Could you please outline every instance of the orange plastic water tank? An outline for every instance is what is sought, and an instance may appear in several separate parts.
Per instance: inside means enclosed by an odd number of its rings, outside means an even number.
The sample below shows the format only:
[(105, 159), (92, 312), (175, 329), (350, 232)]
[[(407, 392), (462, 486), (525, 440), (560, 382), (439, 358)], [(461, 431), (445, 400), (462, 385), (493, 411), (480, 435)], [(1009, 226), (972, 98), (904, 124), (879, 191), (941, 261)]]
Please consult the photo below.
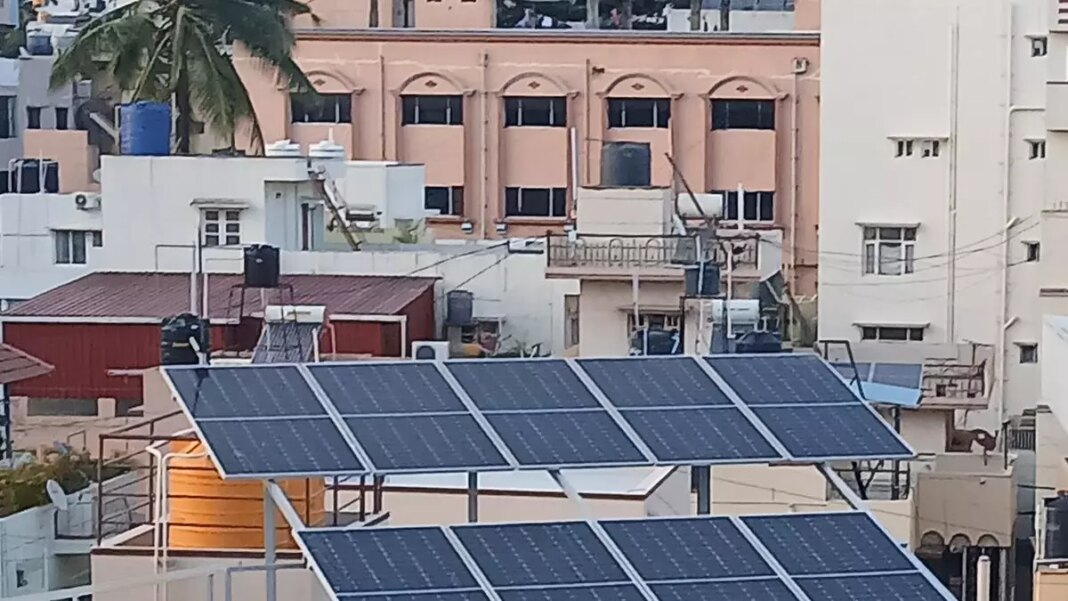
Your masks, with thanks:
[[(173, 458), (168, 461), (169, 547), (176, 548), (218, 549), (262, 549), (264, 544), (263, 527), (263, 503), (264, 489), (262, 481), (223, 481), (210, 459), (206, 456), (201, 458)], [(325, 482), (321, 479), (294, 479), (278, 481), (301, 518), (308, 526), (322, 524), (325, 513)], [(279, 548), (295, 548), (290, 529), (281, 514), (276, 512), (276, 542)], [(180, 453), (196, 453), (204, 451), (200, 442), (174, 444), (174, 451)]]

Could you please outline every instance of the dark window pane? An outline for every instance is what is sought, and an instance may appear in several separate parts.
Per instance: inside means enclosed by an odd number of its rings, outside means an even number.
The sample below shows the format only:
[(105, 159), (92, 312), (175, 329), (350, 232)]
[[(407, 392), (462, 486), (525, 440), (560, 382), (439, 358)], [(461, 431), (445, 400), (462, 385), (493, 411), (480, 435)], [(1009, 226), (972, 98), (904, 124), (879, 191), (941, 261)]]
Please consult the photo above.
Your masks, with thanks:
[(713, 100), (712, 103), (712, 129), (728, 129), (728, 102)]
[(27, 107), (27, 129), (40, 129), (41, 125), (41, 107)]
[(744, 205), (743, 216), (746, 221), (754, 221), (758, 219), (757, 210), (757, 200), (755, 192), (744, 192)]
[(291, 102), (292, 121), (298, 123), (304, 122), (313, 123), (351, 123), (352, 116), (351, 95), (347, 94), (292, 94), (290, 98)]
[(441, 215), (450, 215), (449, 188), (436, 186), (427, 186), (425, 189), (425, 208), (429, 210), (438, 210)]
[(452, 194), (452, 209), (451, 214), (461, 216), (464, 214), (464, 188), (461, 186), (457, 186), (451, 188)]
[(656, 116), (656, 122), (655, 124), (657, 128), (667, 128), (670, 121), (670, 101), (666, 99), (660, 99), (655, 101)]
[(219, 246), (219, 235), (205, 235), (204, 246)]
[(514, 216), (519, 215), (519, 188), (511, 187), (505, 189), (505, 212), (506, 216)]
[(879, 337), (881, 340), (900, 341), (904, 341), (908, 340), (908, 328), (892, 327), (881, 327), (879, 330)]
[(862, 327), (862, 340), (873, 340), (877, 338), (877, 328), (873, 327)]
[(63, 107), (57, 107), (55, 110), (55, 122), (56, 120), (55, 128), (58, 130), (68, 130), (68, 109)]
[(231, 222), (226, 224), (225, 231), (228, 233), (240, 233), (240, 224), (238, 223)]
[(86, 239), (85, 232), (71, 232), (71, 263), (76, 264), (86, 264)]
[(103, 247), (103, 231), (92, 231), (91, 234), (93, 247)]
[(904, 240), (910, 240), (914, 241), (916, 238), (916, 228), (904, 228)]
[(240, 211), (226, 211), (225, 216), (226, 220), (231, 221), (240, 221)]
[(624, 101), (624, 127), (637, 127), (646, 128), (653, 127), (655, 123), (654, 104), (652, 100), (642, 99), (629, 99)]
[(447, 96), (450, 112), (448, 124), (453, 125), (463, 125), (463, 102), (461, 96)]
[(402, 125), (408, 125), (417, 123), (416, 119), (417, 109), (417, 97), (411, 96), (402, 96)]
[(551, 125), (557, 127), (564, 127), (567, 123), (567, 113), (566, 98), (558, 98), (551, 98), (552, 108), (552, 120)]
[(209, 210), (204, 213), (205, 220), (210, 221), (217, 221), (219, 218), (219, 211), (215, 210)]
[(240, 244), (239, 236), (232, 235), (228, 235), (226, 238), (226, 245), (236, 245)]
[(609, 99), (608, 104), (608, 128), (619, 128), (624, 127), (623, 118), (623, 112), (624, 100), (620, 99)]
[(566, 188), (552, 188), (552, 208), (551, 217), (562, 217), (566, 216)]
[(0, 139), (7, 139), (14, 136), (14, 125), (13, 121), (15, 102), (15, 97), (11, 96), (4, 96), (0, 98)]
[(209, 233), (219, 233), (219, 223), (207, 223), (205, 226), (205, 231)]
[(546, 188), (526, 188), (521, 190), (520, 197), (520, 214), (524, 216), (529, 216), (536, 217), (549, 215), (550, 201), (550, 191)]
[(765, 221), (774, 221), (774, 193), (769, 191), (767, 192), (759, 192), (759, 219)]
[(924, 328), (909, 328), (909, 340), (914, 341), (923, 341), (924, 337)]
[(56, 263), (61, 264), (67, 264), (71, 262), (70, 251), (70, 232), (64, 231), (56, 231), (55, 234), (56, 258)]
[(505, 127), (511, 127), (520, 125), (520, 121), (519, 119), (521, 99), (519, 98), (509, 97), (505, 99)]
[(752, 100), (737, 99), (733, 100), (712, 100), (712, 129), (774, 129), (774, 101), (766, 100)]

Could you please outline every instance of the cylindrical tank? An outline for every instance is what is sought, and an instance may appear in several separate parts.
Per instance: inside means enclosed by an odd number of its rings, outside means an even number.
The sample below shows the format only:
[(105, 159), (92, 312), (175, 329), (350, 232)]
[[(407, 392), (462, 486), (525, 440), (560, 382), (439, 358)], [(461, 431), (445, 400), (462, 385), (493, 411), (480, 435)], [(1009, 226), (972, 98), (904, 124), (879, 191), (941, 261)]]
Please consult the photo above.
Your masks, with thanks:
[(452, 290), (447, 293), (446, 298), (446, 326), (465, 326), (473, 324), (473, 293), (466, 290)]
[(246, 287), (259, 288), (278, 288), (280, 277), (280, 266), (279, 251), (277, 247), (266, 245), (255, 244), (244, 248), (244, 279)]
[(1043, 559), (1068, 559), (1068, 491), (1058, 491), (1058, 497), (1046, 502), (1046, 509), (1045, 553)]
[(120, 109), (120, 148), (122, 154), (142, 156), (165, 156), (170, 153), (171, 131), (172, 124), (170, 104), (142, 101), (133, 103), (122, 105)]
[(649, 187), (651, 182), (651, 148), (649, 143), (623, 142), (605, 142), (602, 148), (601, 185), (605, 187)]
[(204, 348), (210, 348), (210, 341), (207, 335), (209, 331), (198, 317), (188, 312), (162, 320), (160, 344), (161, 355), (161, 365), (186, 365), (197, 364), (199, 360), (197, 353), (189, 341), (192, 337)]
[(703, 264), (703, 278), (701, 265), (696, 265), (685, 268), (684, 280), (685, 284), (685, 296), (692, 298), (701, 297), (710, 297), (718, 295), (720, 290), (720, 269), (719, 264), (708, 262)]
[[(257, 480), (245, 481), (225, 481), (220, 478), (210, 459), (206, 457), (193, 459), (175, 458), (168, 462), (169, 546), (175, 548), (220, 549), (262, 549), (264, 543), (263, 528), (263, 483)], [(304, 522), (308, 526), (324, 524), (325, 483), (323, 479), (278, 480), (278, 483)], [(276, 543), (280, 548), (295, 548), (289, 526), (280, 513), (275, 513)], [(203, 448), (199, 442), (173, 445), (176, 452), (190, 454), (202, 452)]]
[(302, 157), (301, 146), (287, 139), (274, 142), (265, 146), (264, 153), (266, 157), (275, 157), (298, 158)]

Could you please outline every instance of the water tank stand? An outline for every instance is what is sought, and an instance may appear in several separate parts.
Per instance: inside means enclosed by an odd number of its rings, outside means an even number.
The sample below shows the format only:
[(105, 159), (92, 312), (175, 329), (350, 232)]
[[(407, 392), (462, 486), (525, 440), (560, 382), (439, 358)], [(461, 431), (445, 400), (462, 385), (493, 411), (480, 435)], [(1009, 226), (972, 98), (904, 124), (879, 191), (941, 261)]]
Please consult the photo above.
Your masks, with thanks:
[[(228, 304), (226, 316), (227, 323), (234, 326), (226, 330), (226, 336), (224, 336), (224, 351), (238, 351), (238, 332), (243, 319), (247, 316), (244, 312), (247, 290), (276, 291), (277, 302), (273, 304), (295, 306), (295, 293), (292, 284), (281, 283), (275, 288), (256, 288), (240, 283), (231, 286), (228, 297)], [(266, 305), (271, 304), (265, 291), (264, 300), (259, 310), (265, 311)]]

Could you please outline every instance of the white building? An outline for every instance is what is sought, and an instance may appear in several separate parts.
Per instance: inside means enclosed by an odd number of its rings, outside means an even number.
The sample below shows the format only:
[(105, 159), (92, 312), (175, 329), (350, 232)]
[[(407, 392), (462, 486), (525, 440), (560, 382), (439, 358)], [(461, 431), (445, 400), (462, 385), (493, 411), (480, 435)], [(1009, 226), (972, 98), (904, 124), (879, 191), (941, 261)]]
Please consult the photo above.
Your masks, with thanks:
[(1041, 317), (1039, 302), (1039, 240), (1046, 238), (1042, 224), (1043, 175), (1048, 164), (1043, 91), (1049, 62), (1060, 62), (1059, 78), (1064, 80), (1064, 48), (1054, 53), (1047, 40), (1048, 18), (1057, 3), (1051, 0), (825, 0), (822, 5), (822, 71), (819, 338), (849, 340), (864, 359), (886, 357), (917, 361), (954, 355), (961, 344), (976, 343), (994, 348), (993, 365), (984, 366), (992, 389), (990, 410), (970, 426), (996, 430), (1005, 419), (1035, 406), (1039, 398), (1038, 351)]

